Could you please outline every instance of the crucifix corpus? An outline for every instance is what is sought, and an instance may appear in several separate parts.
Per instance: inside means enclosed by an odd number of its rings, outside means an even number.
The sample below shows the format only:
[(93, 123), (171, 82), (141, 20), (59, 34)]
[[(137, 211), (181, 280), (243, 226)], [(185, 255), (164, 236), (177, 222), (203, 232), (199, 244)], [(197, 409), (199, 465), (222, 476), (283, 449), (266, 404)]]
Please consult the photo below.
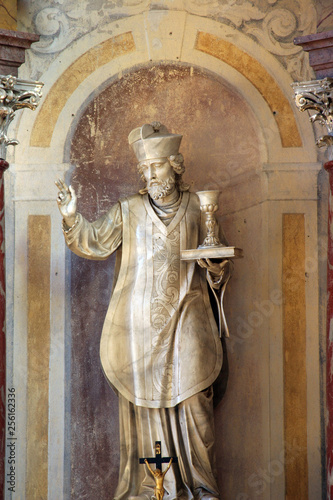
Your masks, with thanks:
[[(162, 457), (161, 450), (161, 442), (156, 440), (155, 445), (155, 457), (143, 458), (138, 459), (140, 464), (145, 463), (154, 478), (155, 482), (154, 494), (157, 500), (163, 500), (165, 490), (163, 486), (164, 477), (170, 468), (172, 463), (177, 463), (178, 461), (177, 457)], [(162, 463), (168, 463), (168, 465), (164, 472), (162, 470)], [(156, 464), (156, 468), (154, 471), (149, 464)]]
[[(76, 254), (87, 259), (104, 260), (117, 250), (115, 282), (101, 337), (100, 354), (103, 370), (107, 380), (119, 397), (120, 431), (120, 464), (119, 481), (113, 500), (147, 500), (153, 497), (184, 500), (197, 499), (216, 500), (220, 498), (215, 472), (213, 413), (213, 394), (221, 379), (224, 341), (220, 335), (229, 336), (223, 309), (223, 295), (231, 273), (231, 259), (241, 256), (241, 250), (228, 246), (221, 230), (219, 239), (214, 213), (217, 208), (216, 193), (211, 197), (190, 192), (182, 177), (185, 170), (183, 157), (179, 151), (182, 136), (169, 132), (165, 126), (157, 122), (133, 129), (129, 136), (129, 143), (138, 161), (138, 171), (145, 185), (137, 194), (121, 199), (95, 222), (88, 222), (77, 210), (77, 197), (74, 189), (62, 180), (56, 182), (59, 190), (57, 202), (63, 221), (63, 231), (67, 245)], [(149, 450), (154, 450), (157, 438), (170, 457), (167, 474), (162, 472), (163, 459), (155, 463), (161, 467), (150, 474), (138, 461)], [(146, 464), (150, 467), (151, 459), (147, 458)]]

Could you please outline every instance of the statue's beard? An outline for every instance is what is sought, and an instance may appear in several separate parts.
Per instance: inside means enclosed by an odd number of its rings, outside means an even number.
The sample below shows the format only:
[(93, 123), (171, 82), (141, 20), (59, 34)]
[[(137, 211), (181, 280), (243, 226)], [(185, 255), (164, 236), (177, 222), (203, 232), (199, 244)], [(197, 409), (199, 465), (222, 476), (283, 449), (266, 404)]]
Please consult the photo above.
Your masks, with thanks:
[(171, 176), (165, 181), (155, 181), (155, 183), (149, 186), (148, 187), (148, 192), (151, 198), (156, 201), (157, 200), (162, 199), (169, 195), (174, 191), (175, 187), (175, 178)]

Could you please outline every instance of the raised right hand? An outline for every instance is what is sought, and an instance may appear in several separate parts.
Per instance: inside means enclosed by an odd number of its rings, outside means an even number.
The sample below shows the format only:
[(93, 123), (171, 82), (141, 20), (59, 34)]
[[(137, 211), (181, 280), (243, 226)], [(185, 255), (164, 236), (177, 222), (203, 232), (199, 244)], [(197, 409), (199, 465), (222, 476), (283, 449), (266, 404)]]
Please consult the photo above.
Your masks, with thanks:
[(58, 207), (61, 214), (67, 226), (70, 227), (75, 223), (77, 207), (77, 198), (76, 194), (74, 190), (70, 185), (69, 188), (62, 179), (58, 179), (55, 183), (59, 190), (57, 201)]

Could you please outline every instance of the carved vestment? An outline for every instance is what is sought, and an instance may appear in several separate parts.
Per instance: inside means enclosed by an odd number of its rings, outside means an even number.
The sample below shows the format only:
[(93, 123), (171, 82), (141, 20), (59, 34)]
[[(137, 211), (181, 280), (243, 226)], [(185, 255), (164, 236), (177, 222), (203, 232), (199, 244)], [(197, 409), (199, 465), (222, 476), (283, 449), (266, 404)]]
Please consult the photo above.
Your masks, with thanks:
[(136, 405), (152, 408), (172, 407), (211, 385), (219, 374), (222, 363), (222, 350), (217, 328), (210, 304), (205, 273), (195, 262), (180, 261), (180, 250), (198, 247), (200, 228), (200, 207), (197, 195), (185, 192), (179, 208), (171, 223), (167, 226), (159, 219), (150, 203), (148, 195), (136, 195), (123, 199), (94, 223), (89, 223), (80, 215), (78, 225), (66, 233), (66, 242), (71, 250), (82, 257), (99, 260), (105, 259), (118, 248), (115, 282), (102, 333), (100, 354), (104, 372), (109, 383), (128, 400)]

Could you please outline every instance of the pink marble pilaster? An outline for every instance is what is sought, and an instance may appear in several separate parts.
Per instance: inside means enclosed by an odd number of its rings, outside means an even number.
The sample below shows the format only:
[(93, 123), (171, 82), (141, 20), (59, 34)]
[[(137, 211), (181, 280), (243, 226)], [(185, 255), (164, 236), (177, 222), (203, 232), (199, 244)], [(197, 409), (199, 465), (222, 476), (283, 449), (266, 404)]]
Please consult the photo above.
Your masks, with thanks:
[(303, 50), (309, 53), (309, 62), (316, 74), (316, 78), (319, 79), (327, 77), (333, 77), (333, 30), (327, 32), (305, 35), (307, 36), (298, 37), (294, 39), (294, 45), (300, 45), (303, 49)]
[[(317, 80), (309, 82), (297, 82), (293, 85), (294, 89), (298, 88), (299, 95), (295, 97), (297, 107), (302, 111), (308, 109), (317, 112), (311, 117), (311, 121), (317, 121), (327, 127), (328, 134), (317, 140), (318, 147), (324, 145), (332, 147), (333, 143), (332, 123), (333, 109), (332, 103), (333, 99), (332, 91), (333, 65), (333, 30), (311, 34), (294, 39), (294, 45), (300, 45), (309, 55), (309, 63), (315, 72)], [(326, 408), (327, 412), (326, 443), (326, 461), (327, 471), (326, 475), (327, 491), (327, 499), (333, 499), (333, 161), (328, 161), (323, 165), (329, 174), (329, 181), (330, 185), (328, 215), (328, 242), (327, 265), (327, 324), (326, 353), (326, 391), (327, 399)]]
[(1, 397), (0, 402), (0, 497), (3, 490), (4, 482), (4, 467), (5, 445), (5, 416), (6, 372), (6, 349), (5, 326), (5, 308), (6, 304), (5, 291), (5, 262), (4, 239), (4, 191), (3, 174), (10, 164), (4, 160), (0, 158), (0, 393)]
[[(6, 357), (5, 316), (6, 308), (5, 285), (5, 244), (4, 223), (5, 219), (4, 208), (4, 186), (3, 173), (10, 166), (4, 159), (0, 158), (0, 498), (3, 498), (4, 487), (5, 483), (5, 437), (6, 433), (5, 429), (6, 419)], [(39, 40), (39, 35), (8, 30), (0, 29), (0, 75), (3, 76), (9, 75), (17, 77), (18, 73), (18, 69), (25, 61), (25, 51), (30, 48), (31, 44)], [(9, 105), (7, 104), (2, 95), (2, 107)]]
[(327, 404), (327, 446), (326, 451), (327, 479), (327, 498), (333, 498), (333, 481), (330, 479), (333, 478), (333, 237), (332, 239), (333, 231), (333, 161), (328, 161), (323, 165), (329, 174), (329, 181), (330, 185), (329, 200), (328, 225), (328, 249), (327, 272), (327, 343), (326, 347), (327, 351), (327, 364), (326, 368), (327, 378), (326, 386)]
[(29, 49), (32, 43), (39, 40), (39, 35), (15, 31), (0, 29), (0, 74), (18, 76), (18, 69), (25, 61), (25, 50)]

